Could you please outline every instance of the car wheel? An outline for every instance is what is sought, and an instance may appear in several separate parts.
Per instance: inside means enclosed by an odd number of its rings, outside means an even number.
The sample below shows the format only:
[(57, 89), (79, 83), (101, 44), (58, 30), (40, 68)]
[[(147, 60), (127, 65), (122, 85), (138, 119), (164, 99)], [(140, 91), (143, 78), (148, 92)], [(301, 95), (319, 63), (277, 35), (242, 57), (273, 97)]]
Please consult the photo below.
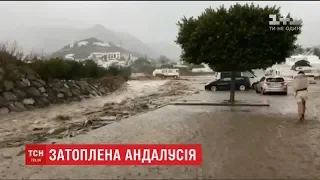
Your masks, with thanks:
[(263, 89), (261, 89), (261, 94), (264, 95), (265, 95), (265, 91), (264, 93)]
[(211, 89), (211, 91), (215, 92), (216, 90), (217, 92), (217, 87), (216, 86), (212, 86)]
[(261, 92), (258, 91), (257, 85), (255, 88), (255, 91), (257, 94)]
[(252, 84), (252, 89), (256, 89), (256, 87), (257, 83), (253, 83), (255, 84)]
[(239, 90), (241, 91), (245, 91), (246, 90), (246, 86), (244, 85), (240, 85)]

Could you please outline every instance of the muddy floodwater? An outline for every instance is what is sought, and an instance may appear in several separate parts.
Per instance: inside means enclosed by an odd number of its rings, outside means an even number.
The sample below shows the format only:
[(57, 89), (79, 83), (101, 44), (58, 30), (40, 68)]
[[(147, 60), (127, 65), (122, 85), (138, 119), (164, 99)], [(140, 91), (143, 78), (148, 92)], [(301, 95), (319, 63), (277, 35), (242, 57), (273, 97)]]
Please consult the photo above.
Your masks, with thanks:
[(1, 117), (0, 134), (0, 148), (13, 147), (24, 145), (26, 143), (34, 143), (47, 142), (48, 140), (74, 137), (78, 134), (84, 134), (90, 130), (99, 128), (135, 114), (154, 109), (170, 101), (170, 96), (173, 99), (185, 94), (195, 92), (186, 85), (186, 81), (180, 80), (157, 80), (139, 81), (135, 80), (133, 81), (128, 81), (125, 85), (115, 92), (106, 96), (97, 97), (90, 99), (86, 99), (80, 102), (73, 102), (68, 104), (54, 105), (46, 108), (16, 113), (11, 113)]
[[(111, 95), (81, 102), (50, 107), (33, 111), (13, 114), (2, 119), (1, 132), (0, 175), (2, 179), (147, 179), (320, 179), (320, 81), (308, 88), (309, 96), (305, 123), (297, 123), (297, 106), (293, 91), (289, 84), (288, 95), (266, 95), (256, 94), (255, 91), (236, 92), (236, 100), (250, 102), (268, 102), (270, 107), (237, 107), (215, 106), (182, 106), (164, 105), (175, 100), (187, 102), (201, 101), (220, 102), (229, 98), (229, 92), (212, 92), (203, 90), (204, 84), (212, 81), (212, 77), (207, 76), (201, 77), (190, 77), (180, 80), (161, 80), (131, 81), (120, 90)], [(85, 166), (74, 166), (26, 167), (24, 161), (24, 148), (22, 144), (26, 142), (44, 142), (74, 144), (92, 143), (97, 144), (130, 144), (134, 143), (145, 144), (202, 144), (202, 166)]]

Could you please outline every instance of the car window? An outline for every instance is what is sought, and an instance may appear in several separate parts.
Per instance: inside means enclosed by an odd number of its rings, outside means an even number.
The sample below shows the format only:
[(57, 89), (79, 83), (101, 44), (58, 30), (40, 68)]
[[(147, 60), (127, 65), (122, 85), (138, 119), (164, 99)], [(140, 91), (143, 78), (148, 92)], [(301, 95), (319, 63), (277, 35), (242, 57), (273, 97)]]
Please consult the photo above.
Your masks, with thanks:
[(255, 76), (251, 73), (247, 71), (245, 72), (243, 72), (243, 76), (245, 77), (249, 77), (250, 78)]
[(265, 81), (270, 82), (284, 82), (284, 79), (282, 78), (269, 78)]
[[(230, 77), (232, 76), (232, 72), (221, 72), (221, 78)], [(241, 72), (236, 72), (236, 77), (237, 77), (241, 76)]]
[(231, 78), (223, 78), (222, 81), (231, 81)]
[(242, 77), (236, 77), (236, 80), (244, 80), (244, 78)]

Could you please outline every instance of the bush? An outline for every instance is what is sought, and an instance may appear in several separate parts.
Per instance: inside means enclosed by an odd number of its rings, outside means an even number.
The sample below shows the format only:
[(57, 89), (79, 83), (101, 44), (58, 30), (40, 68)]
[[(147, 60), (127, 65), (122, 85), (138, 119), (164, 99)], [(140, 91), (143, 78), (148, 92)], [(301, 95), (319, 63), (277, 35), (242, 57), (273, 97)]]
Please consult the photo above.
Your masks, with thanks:
[(106, 68), (98, 66), (93, 60), (87, 60), (83, 62), (79, 62), (71, 60), (64, 60), (60, 58), (55, 58), (47, 60), (39, 60), (35, 61), (30, 64), (41, 77), (46, 80), (49, 80), (53, 78), (57, 79), (74, 80), (78, 80), (84, 78), (100, 78), (106, 76), (124, 76), (128, 80), (131, 74), (131, 73), (129, 68), (122, 68), (112, 67)]
[(18, 66), (28, 66), (41, 76), (42, 79), (48, 81), (52, 79), (76, 80), (88, 78), (100, 78), (106, 76), (123, 76), (127, 81), (130, 77), (131, 73), (130, 68), (122, 67), (118, 68), (116, 67), (112, 67), (106, 68), (98, 66), (93, 60), (88, 60), (81, 62), (70, 60), (65, 60), (61, 58), (52, 58), (48, 60), (40, 60), (37, 58), (33, 58), (33, 60), (28, 62), (22, 60), (22, 56), (16, 56), (20, 53), (14, 53), (6, 48), (0, 48), (0, 65), (11, 64), (15, 64)]
[(131, 66), (131, 72), (135, 73), (139, 73), (152, 74), (152, 73), (155, 69), (155, 68), (151, 63), (151, 62), (146, 59), (142, 58), (140, 58), (133, 62), (133, 64)]

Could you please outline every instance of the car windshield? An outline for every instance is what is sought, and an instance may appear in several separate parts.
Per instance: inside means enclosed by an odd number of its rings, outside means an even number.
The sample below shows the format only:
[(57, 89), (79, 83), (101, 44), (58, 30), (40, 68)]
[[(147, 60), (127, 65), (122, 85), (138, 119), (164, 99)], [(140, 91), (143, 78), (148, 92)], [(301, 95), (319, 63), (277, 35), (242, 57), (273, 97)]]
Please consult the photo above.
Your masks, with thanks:
[(267, 78), (266, 81), (269, 82), (284, 82), (284, 79), (282, 78)]
[(243, 76), (245, 77), (249, 77), (249, 78), (253, 77), (257, 77), (252, 73), (254, 72), (245, 71), (247, 72), (243, 72)]

